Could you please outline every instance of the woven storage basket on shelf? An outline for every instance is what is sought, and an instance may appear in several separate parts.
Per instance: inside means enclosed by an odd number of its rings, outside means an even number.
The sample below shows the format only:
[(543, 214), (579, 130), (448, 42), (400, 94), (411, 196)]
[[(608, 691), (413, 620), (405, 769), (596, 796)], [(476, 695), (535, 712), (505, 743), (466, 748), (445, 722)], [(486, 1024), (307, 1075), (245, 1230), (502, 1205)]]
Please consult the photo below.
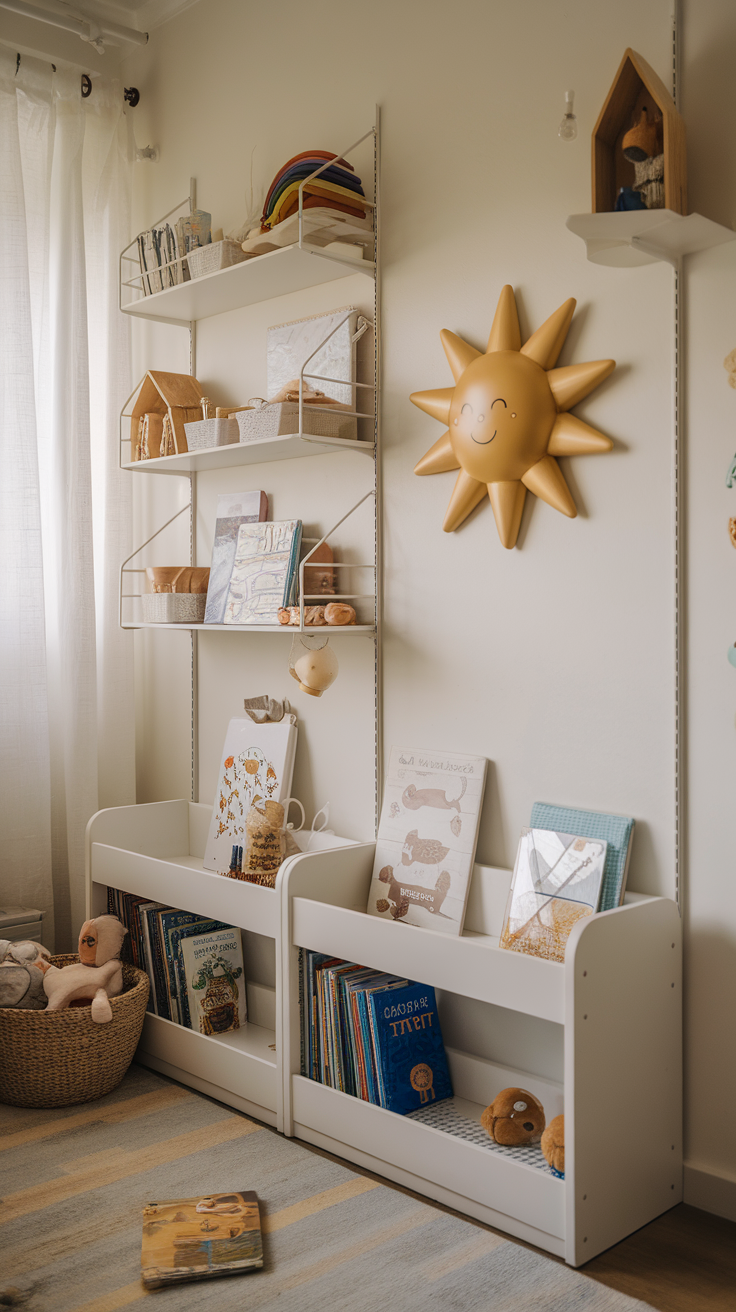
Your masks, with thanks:
[[(239, 412), (236, 416), (240, 432), (240, 443), (246, 443), (299, 432), (299, 405), (294, 402), (279, 402)], [(319, 410), (315, 411), (305, 405), (303, 413), (303, 432), (313, 436), (353, 439), (355, 435), (355, 420), (339, 413)]]
[(239, 442), (239, 432), (236, 417), (207, 419), (186, 423), (184, 427), (189, 451), (218, 447)]
[(225, 239), (221, 241), (209, 243), (190, 252), (187, 257), (187, 261), (191, 277), (195, 279), (212, 273), (241, 262), (248, 258), (240, 243), (229, 239)]
[(144, 623), (203, 623), (206, 607), (206, 593), (143, 593), (141, 597)]
[[(120, 1083), (131, 1062), (141, 1034), (149, 991), (149, 982), (145, 973), (123, 962), (124, 993), (110, 1000), (113, 1014), (112, 1022), (99, 1024), (91, 1020), (91, 1006), (67, 1008), (55, 1011), (0, 1008), (0, 1102), (16, 1106), (40, 1108), (62, 1107), (95, 1100), (108, 1093)], [(51, 957), (52, 964), (61, 967), (78, 962), (77, 954)]]

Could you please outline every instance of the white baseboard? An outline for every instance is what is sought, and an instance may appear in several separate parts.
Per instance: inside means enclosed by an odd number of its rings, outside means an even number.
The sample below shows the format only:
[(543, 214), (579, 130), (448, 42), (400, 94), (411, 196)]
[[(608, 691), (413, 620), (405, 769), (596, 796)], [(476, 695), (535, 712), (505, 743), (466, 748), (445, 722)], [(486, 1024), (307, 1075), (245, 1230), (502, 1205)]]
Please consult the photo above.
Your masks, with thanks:
[(710, 1171), (684, 1164), (684, 1202), (700, 1209), (736, 1222), (736, 1179)]

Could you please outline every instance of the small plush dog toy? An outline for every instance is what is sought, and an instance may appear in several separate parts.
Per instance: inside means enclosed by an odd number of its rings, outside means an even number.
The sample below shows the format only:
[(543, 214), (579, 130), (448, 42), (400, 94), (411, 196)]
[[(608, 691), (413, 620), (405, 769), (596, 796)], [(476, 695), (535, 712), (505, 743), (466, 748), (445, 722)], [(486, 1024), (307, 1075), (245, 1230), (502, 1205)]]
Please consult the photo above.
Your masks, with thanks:
[(522, 1146), (539, 1141), (545, 1128), (545, 1114), (541, 1103), (529, 1092), (520, 1088), (513, 1087), (502, 1090), (481, 1115), (481, 1123), (493, 1141), (504, 1146)]
[(43, 984), (44, 973), (49, 967), (49, 951), (37, 941), (13, 941), (0, 939), (0, 1008), (45, 1009), (47, 1002)]
[(564, 1124), (564, 1115), (560, 1114), (553, 1119), (546, 1128), (541, 1138), (541, 1149), (553, 1175), (564, 1179), (565, 1169)]
[(103, 1023), (113, 1020), (109, 998), (119, 995), (123, 989), (122, 967), (119, 956), (126, 930), (116, 916), (103, 915), (83, 924), (79, 938), (79, 962), (62, 968), (50, 966), (44, 977), (44, 985), (49, 1011), (61, 1009), (75, 1003), (91, 1001), (91, 1014), (94, 1022)]

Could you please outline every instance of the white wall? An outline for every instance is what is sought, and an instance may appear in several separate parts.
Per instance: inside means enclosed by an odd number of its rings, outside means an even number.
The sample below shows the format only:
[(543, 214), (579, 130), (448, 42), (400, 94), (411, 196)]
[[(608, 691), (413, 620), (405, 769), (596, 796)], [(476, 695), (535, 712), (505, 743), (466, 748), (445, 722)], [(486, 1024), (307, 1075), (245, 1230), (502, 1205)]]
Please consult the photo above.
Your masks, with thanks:
[[(590, 264), (564, 218), (590, 209), (590, 132), (626, 45), (632, 45), (670, 81), (670, 0), (623, 0), (615, 7), (596, 0), (388, 4), (245, 6), (233, 0), (209, 0), (153, 33), (150, 46), (125, 62), (126, 79), (142, 90), (134, 121), (138, 144), (159, 143), (161, 163), (137, 168), (137, 222), (143, 227), (187, 192), (190, 173), (197, 176), (199, 201), (227, 231), (245, 212), (252, 153), (256, 187), (263, 190), (285, 159), (308, 146), (341, 149), (370, 125), (376, 100), (383, 115), (383, 410), (385, 517), (385, 739), (485, 754), (492, 761), (478, 859), (508, 866), (535, 799), (631, 814), (638, 820), (629, 882), (638, 890), (673, 894), (673, 652), (671, 495), (673, 274), (666, 264), (619, 271)], [(729, 247), (692, 261), (687, 278), (690, 422), (691, 765), (689, 920), (689, 1086), (715, 1090), (706, 1115), (694, 1096), (688, 1124), (690, 1161), (702, 1171), (736, 1175), (732, 1117), (734, 1063), (732, 1028), (712, 1000), (733, 996), (735, 925), (728, 792), (733, 780), (735, 673), (725, 662), (725, 647), (736, 638), (725, 603), (732, 560), (724, 525), (736, 495), (723, 490), (736, 394), (729, 393), (719, 361), (736, 343), (732, 296), (736, 250)], [(408, 403), (411, 390), (451, 384), (438, 333), (445, 326), (483, 349), (501, 286), (515, 286), (525, 336), (571, 294), (579, 306), (560, 364), (613, 356), (619, 368), (576, 412), (615, 439), (613, 454), (562, 462), (580, 512), (572, 522), (529, 496), (517, 551), (502, 550), (487, 502), (455, 536), (440, 529), (454, 475), (415, 479), (412, 466), (442, 430)], [(349, 835), (368, 836), (372, 820), (370, 643), (342, 638), (340, 680), (320, 702), (306, 708), (295, 785), (312, 805), (330, 798), (337, 828)], [(735, 19), (726, 0), (689, 1), (683, 74), (691, 141), (691, 207), (731, 224), (735, 211), (731, 141), (714, 112), (734, 114), (709, 74), (713, 57), (722, 80), (731, 77)], [(140, 800), (187, 793), (188, 645), (185, 635), (139, 634)], [(285, 670), (286, 640), (213, 635), (201, 643), (201, 796), (211, 797), (224, 725), (248, 694), (293, 695)], [(262, 390), (267, 324), (361, 299), (359, 278), (207, 323), (200, 331), (197, 374), (204, 385), (237, 400)], [(324, 526), (362, 476), (351, 457), (260, 471), (278, 516), (295, 513)], [(145, 327), (138, 335), (140, 367), (188, 368), (183, 332)], [(165, 519), (181, 490), (141, 478), (139, 524)], [(216, 491), (247, 484), (234, 475), (201, 479), (203, 564)], [(576, 90), (578, 141), (561, 143), (557, 131), (567, 87)]]

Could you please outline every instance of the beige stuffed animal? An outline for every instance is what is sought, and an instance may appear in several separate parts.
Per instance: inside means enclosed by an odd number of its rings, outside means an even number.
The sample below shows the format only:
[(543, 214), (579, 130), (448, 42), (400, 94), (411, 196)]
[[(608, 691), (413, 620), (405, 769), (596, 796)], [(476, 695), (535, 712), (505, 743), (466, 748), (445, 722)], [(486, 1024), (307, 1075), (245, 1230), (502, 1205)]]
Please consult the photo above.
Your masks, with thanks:
[(62, 1009), (76, 1002), (91, 1000), (91, 1016), (96, 1023), (104, 1023), (113, 1020), (109, 998), (122, 994), (123, 986), (122, 968), (119, 956), (126, 930), (116, 916), (103, 915), (83, 923), (79, 938), (79, 963), (60, 968), (50, 966), (44, 977), (44, 987), (48, 1002), (48, 1010)]

